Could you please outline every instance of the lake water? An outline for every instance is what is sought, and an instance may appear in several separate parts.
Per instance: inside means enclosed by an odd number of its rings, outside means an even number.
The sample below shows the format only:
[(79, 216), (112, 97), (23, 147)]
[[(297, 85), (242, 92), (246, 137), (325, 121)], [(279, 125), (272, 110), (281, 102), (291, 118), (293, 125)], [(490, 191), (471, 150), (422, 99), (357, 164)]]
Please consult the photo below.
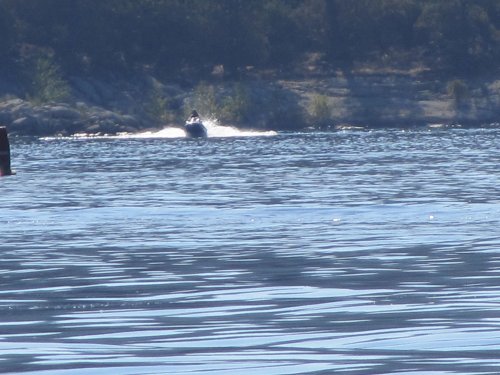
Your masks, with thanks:
[(184, 139), (170, 130), (133, 136), (53, 139), (11, 139), (12, 164), (18, 175), (0, 179), (0, 236), (0, 372), (45, 375), (95, 375), (212, 374), (216, 375), (357, 374), (500, 374), (500, 129), (443, 130), (306, 133), (281, 134), (232, 131), (199, 141)]

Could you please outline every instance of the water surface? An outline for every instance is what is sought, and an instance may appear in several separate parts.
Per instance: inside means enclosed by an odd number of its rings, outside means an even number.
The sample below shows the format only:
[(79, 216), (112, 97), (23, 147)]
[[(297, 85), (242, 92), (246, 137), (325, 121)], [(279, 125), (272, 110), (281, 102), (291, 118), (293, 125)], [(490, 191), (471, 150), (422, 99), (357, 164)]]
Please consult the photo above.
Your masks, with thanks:
[(0, 220), (2, 231), (0, 267), (0, 373), (55, 374), (218, 374), (429, 374), (496, 374), (500, 372), (500, 213), (499, 130), (471, 130), (395, 131), (268, 134), (234, 134), (197, 141), (155, 134), (109, 138), (11, 139), (12, 163), (17, 175), (1, 179)]

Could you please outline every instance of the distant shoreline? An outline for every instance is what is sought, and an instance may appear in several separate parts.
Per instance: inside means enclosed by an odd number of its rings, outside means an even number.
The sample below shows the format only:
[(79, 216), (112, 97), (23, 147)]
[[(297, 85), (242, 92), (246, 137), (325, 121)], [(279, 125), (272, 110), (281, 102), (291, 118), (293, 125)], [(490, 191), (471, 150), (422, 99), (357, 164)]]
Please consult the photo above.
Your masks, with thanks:
[(459, 124), (464, 127), (488, 126), (500, 122), (500, 79), (458, 79), (441, 81), (427, 73), (394, 73), (367, 71), (347, 75), (342, 72), (267, 78), (249, 76), (238, 80), (211, 77), (209, 80), (184, 84), (164, 82), (155, 77), (144, 74), (128, 79), (81, 77), (72, 77), (68, 80), (71, 91), (70, 99), (64, 101), (38, 104), (19, 98), (14, 91), (0, 100), (0, 124), (5, 125), (11, 134), (40, 136), (69, 135), (76, 133), (94, 133), (112, 134), (165, 128), (169, 126), (180, 127), (183, 123), (185, 112), (193, 107), (220, 118), (221, 123), (227, 123), (242, 129), (279, 130), (402, 127), (421, 127), (430, 125), (447, 127)]

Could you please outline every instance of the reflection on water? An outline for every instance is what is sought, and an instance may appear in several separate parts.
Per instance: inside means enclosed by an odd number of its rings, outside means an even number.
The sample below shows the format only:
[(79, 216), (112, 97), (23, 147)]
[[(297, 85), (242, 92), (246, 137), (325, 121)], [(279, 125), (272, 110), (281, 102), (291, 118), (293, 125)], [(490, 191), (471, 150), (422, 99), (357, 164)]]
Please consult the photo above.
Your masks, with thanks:
[(319, 374), (344, 373), (358, 374), (409, 373), (497, 374), (500, 370), (496, 354), (500, 348), (500, 207), (498, 130), (455, 130), (426, 132), (385, 131), (279, 135), (274, 137), (209, 139), (200, 143), (183, 139), (100, 139), (12, 140), (13, 165), (19, 174), (1, 180), (0, 221), (2, 232), (0, 268), (0, 372), (48, 374)]

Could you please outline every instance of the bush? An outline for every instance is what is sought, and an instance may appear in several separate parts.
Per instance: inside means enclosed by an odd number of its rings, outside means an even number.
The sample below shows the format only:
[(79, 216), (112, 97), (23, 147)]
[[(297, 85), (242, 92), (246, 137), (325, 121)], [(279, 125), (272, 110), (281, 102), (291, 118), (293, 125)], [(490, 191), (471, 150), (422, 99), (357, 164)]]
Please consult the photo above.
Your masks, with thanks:
[(238, 123), (242, 123), (248, 119), (252, 110), (252, 102), (251, 97), (247, 89), (243, 84), (239, 83), (233, 89), (230, 94), (223, 100), (221, 108), (221, 114), (224, 120), (237, 122)]
[(148, 100), (146, 104), (146, 109), (147, 113), (155, 119), (161, 121), (166, 121), (170, 119), (169, 113), (167, 109), (168, 105), (168, 98), (165, 97), (159, 87), (155, 86), (150, 92)]
[(36, 104), (42, 104), (50, 102), (61, 101), (67, 99), (70, 95), (70, 87), (66, 80), (64, 79), (59, 67), (50, 56), (44, 56), (36, 59), (34, 65), (32, 72), (31, 85), (31, 91), (27, 98)]
[(204, 82), (195, 87), (192, 97), (187, 100), (185, 104), (184, 111), (185, 115), (189, 114), (193, 109), (197, 110), (201, 116), (206, 117), (213, 118), (217, 118), (219, 111), (219, 107), (217, 103), (217, 100), (214, 87)]
[(449, 81), (447, 85), (447, 89), (448, 95), (452, 98), (455, 109), (463, 108), (469, 98), (469, 90), (467, 86), (464, 81), (458, 79), (454, 79), (456, 80)]
[(308, 109), (309, 114), (314, 125), (320, 128), (324, 128), (328, 126), (332, 116), (332, 107), (327, 96), (319, 94), (315, 94), (311, 99)]

